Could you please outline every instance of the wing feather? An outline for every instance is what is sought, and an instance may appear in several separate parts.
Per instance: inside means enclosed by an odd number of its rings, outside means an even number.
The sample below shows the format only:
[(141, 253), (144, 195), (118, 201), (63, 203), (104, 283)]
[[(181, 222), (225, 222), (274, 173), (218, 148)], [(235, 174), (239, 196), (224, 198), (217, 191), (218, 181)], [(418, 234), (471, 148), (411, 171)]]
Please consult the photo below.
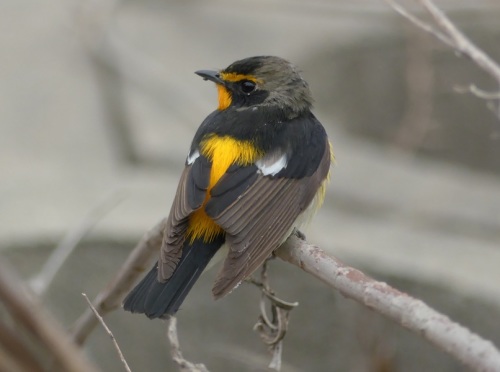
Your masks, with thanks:
[(158, 280), (163, 283), (171, 277), (181, 258), (182, 254), (182, 250), (188, 225), (188, 218), (191, 213), (201, 207), (205, 197), (209, 182), (210, 172), (211, 165), (205, 157), (199, 156), (193, 163), (186, 166), (180, 178), (177, 190), (165, 228), (158, 266)]
[[(236, 285), (255, 271), (264, 261), (290, 234), (298, 217), (311, 204), (329, 172), (330, 162), (330, 149), (325, 131), (312, 115), (289, 123), (285, 126), (291, 131), (303, 130), (302, 126), (309, 126), (305, 136), (297, 136), (302, 140), (282, 149), (283, 153), (276, 152), (272, 153), (273, 159), (262, 158), (260, 163), (247, 166), (231, 165), (210, 191), (210, 198), (205, 205), (205, 212), (225, 231), (229, 252), (213, 287), (213, 294), (217, 299), (230, 292)], [(187, 165), (181, 177), (168, 220), (158, 264), (158, 280), (164, 282), (171, 277), (181, 257), (190, 214), (203, 206), (210, 179), (211, 165), (205, 156), (200, 156)]]
[[(329, 146), (325, 146), (323, 154), (315, 172), (306, 177), (294, 178), (266, 176), (259, 174), (253, 183), (249, 185), (245, 192), (229, 204), (225, 199), (226, 208), (218, 213), (210, 215), (226, 232), (226, 243), (230, 248), (229, 253), (217, 277), (212, 291), (216, 299), (227, 294), (245, 278), (252, 274), (290, 234), (293, 230), (296, 219), (311, 203), (329, 171), (330, 161), (330, 155)], [(212, 197), (207, 206), (221, 202), (217, 196)], [(219, 182), (225, 182), (223, 177)]]
[(226, 236), (226, 242), (230, 247), (230, 251), (222, 269), (217, 278), (213, 289), (213, 293), (216, 298), (224, 295), (231, 291), (235, 286), (259, 267), (272, 252), (275, 249), (287, 238), (293, 228), (293, 224), (300, 212), (296, 204), (291, 208), (284, 206), (285, 202), (290, 198), (299, 197), (298, 187), (290, 187), (276, 199), (276, 203), (269, 204), (269, 209), (263, 209), (264, 213), (256, 224), (243, 231), (240, 236)]

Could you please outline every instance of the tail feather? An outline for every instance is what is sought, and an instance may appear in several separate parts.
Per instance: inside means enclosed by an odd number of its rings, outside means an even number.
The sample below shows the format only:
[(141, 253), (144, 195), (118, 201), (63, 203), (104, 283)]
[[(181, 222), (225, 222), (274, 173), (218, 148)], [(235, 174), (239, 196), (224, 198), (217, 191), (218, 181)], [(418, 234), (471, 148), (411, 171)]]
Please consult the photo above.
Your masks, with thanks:
[(211, 259), (224, 242), (224, 238), (221, 237), (210, 243), (204, 243), (200, 240), (197, 240), (191, 244), (187, 243), (183, 248), (182, 256), (171, 278), (165, 282), (159, 282), (157, 274), (157, 263), (153, 267), (143, 280), (128, 294), (123, 303), (124, 310), (134, 313), (143, 313), (151, 319), (175, 314), (183, 302), (189, 292)]

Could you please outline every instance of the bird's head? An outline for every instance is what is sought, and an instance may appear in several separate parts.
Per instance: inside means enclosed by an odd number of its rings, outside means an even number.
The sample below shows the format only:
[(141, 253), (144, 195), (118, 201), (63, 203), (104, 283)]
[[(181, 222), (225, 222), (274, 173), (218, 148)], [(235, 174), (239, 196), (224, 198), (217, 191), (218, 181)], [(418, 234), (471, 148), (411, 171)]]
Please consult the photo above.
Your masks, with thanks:
[(291, 117), (298, 115), (311, 107), (312, 103), (311, 94), (308, 85), (302, 78), (295, 67), (290, 63), (282, 58), (271, 56), (260, 56), (243, 59), (235, 62), (221, 71), (204, 70), (196, 71), (199, 76), (216, 83), (218, 90), (219, 105), (218, 110), (233, 108), (240, 110), (273, 108), (285, 112)]

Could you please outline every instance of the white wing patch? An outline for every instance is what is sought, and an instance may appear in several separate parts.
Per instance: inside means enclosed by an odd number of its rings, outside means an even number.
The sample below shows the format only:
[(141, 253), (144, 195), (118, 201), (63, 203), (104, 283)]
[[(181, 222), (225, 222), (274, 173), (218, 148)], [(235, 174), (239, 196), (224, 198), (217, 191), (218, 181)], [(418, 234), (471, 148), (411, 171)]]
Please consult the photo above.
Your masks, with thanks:
[(192, 154), (188, 154), (187, 160), (187, 164), (190, 165), (200, 156), (200, 154), (198, 150), (195, 150)]
[(288, 158), (286, 154), (275, 153), (277, 154), (272, 154), (265, 157), (257, 161), (256, 164), (261, 173), (265, 176), (270, 175), (274, 176), (287, 166)]

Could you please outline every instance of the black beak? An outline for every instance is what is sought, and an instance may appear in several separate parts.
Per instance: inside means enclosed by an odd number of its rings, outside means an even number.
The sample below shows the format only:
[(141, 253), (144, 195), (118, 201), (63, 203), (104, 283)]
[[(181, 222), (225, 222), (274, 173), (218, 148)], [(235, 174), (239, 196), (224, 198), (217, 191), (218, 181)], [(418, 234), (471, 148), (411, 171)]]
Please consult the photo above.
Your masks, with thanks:
[(196, 74), (200, 76), (205, 80), (209, 80), (214, 82), (217, 84), (224, 85), (224, 81), (220, 78), (220, 75), (218, 71), (206, 70), (200, 70), (195, 72)]

